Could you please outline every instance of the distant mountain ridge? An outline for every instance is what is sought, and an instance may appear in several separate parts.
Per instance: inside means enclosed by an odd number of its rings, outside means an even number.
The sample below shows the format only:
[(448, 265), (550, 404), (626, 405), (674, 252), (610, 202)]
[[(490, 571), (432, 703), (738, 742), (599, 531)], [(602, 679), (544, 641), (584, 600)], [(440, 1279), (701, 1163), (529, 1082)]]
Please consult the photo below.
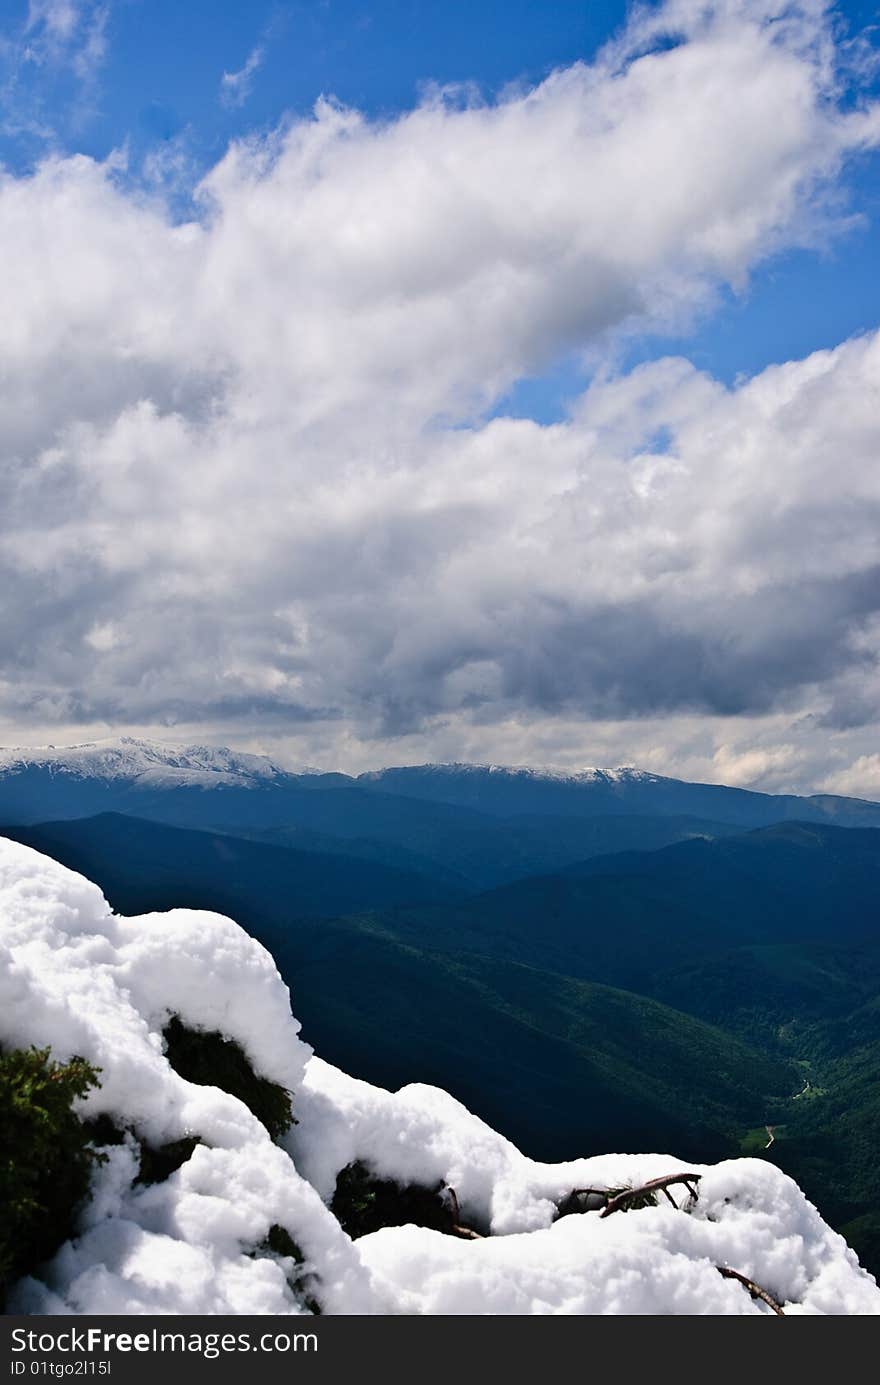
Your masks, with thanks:
[(265, 756), (234, 751), (228, 748), (199, 745), (177, 747), (126, 736), (64, 747), (0, 748), (0, 778), (33, 770), (45, 771), (53, 776), (64, 775), (85, 779), (93, 778), (111, 782), (117, 780), (147, 780), (151, 783), (196, 783), (209, 787), (225, 783), (241, 785), (245, 781), (265, 782), (270, 779), (321, 772), (307, 767), (287, 770)]
[(880, 803), (831, 795), (774, 795), (736, 787), (677, 780), (634, 768), (592, 769), (569, 773), (554, 770), (452, 764), (389, 768), (360, 776), (358, 782), (403, 796), (445, 802), (503, 817), (537, 811), (568, 816), (614, 814), (693, 815), (748, 829), (787, 820), (827, 822), (848, 826), (880, 826)]
[[(772, 795), (729, 786), (686, 782), (634, 768), (569, 770), (452, 763), (385, 768), (353, 776), (306, 767), (287, 769), (269, 758), (211, 746), (174, 747), (129, 736), (68, 747), (0, 749), (0, 818), (9, 822), (85, 816), (104, 811), (126, 811), (186, 825), (230, 825), (269, 828), (297, 824), (327, 831), (328, 817), (316, 795), (345, 792), (466, 809), (485, 818), (511, 818), (529, 815), (594, 818), (600, 816), (692, 817), (740, 828), (755, 828), (786, 820), (829, 822), (842, 826), (880, 826), (880, 803), (828, 795)], [(252, 799), (236, 818), (236, 796), (244, 792)], [(216, 793), (218, 802), (205, 809), (205, 791)], [(176, 794), (180, 812), (170, 801)]]

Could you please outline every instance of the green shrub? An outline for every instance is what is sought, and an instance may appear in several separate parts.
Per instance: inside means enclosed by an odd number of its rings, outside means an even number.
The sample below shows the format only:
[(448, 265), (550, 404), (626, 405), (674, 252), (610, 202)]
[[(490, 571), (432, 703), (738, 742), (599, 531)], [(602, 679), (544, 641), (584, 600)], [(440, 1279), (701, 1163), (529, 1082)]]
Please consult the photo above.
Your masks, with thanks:
[(98, 1070), (79, 1056), (61, 1064), (50, 1059), (50, 1048), (0, 1051), (0, 1301), (4, 1300), (8, 1284), (52, 1256), (74, 1232), (76, 1211), (88, 1193), (92, 1168), (104, 1158), (90, 1144), (89, 1132), (71, 1108), (73, 1101), (98, 1084)]
[(225, 1038), (219, 1032), (194, 1030), (185, 1026), (175, 1015), (163, 1031), (168, 1061), (179, 1075), (196, 1084), (216, 1086), (241, 1100), (263, 1124), (273, 1139), (277, 1139), (287, 1131), (293, 1121), (290, 1093), (281, 1086), (255, 1074), (243, 1050), (235, 1041)]
[(449, 1234), (454, 1234), (454, 1217), (449, 1200), (444, 1198), (442, 1181), (430, 1188), (420, 1185), (401, 1185), (393, 1181), (377, 1178), (359, 1161), (347, 1166), (339, 1173), (331, 1206), (331, 1210), (347, 1234), (354, 1239), (385, 1227), (413, 1224), (434, 1229)]

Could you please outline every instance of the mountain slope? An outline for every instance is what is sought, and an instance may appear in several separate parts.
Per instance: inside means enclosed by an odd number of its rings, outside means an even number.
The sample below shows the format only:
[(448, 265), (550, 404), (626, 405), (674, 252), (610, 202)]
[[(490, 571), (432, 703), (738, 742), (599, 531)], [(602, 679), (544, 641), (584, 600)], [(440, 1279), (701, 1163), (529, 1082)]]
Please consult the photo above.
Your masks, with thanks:
[[(498, 820), (463, 809), (376, 794), (327, 796), (314, 793), (304, 808), (312, 822), (321, 821), (321, 831), (300, 824), (259, 830), (234, 826), (228, 830), (273, 843), (307, 846), (310, 834), (317, 849), (351, 852), (403, 866), (420, 861), (419, 869), (450, 873), (450, 877), (475, 889), (487, 889), (536, 874), (556, 872), (595, 856), (630, 849), (651, 850), (697, 837), (712, 837), (737, 831), (729, 826), (687, 817), (604, 816), (584, 818), (526, 815)], [(350, 836), (353, 823), (361, 823), (363, 835)]]
[(791, 824), (712, 841), (692, 840), (654, 852), (618, 854), (589, 861), (561, 874), (530, 878), (480, 894), (443, 911), (407, 911), (393, 921), (400, 936), (445, 938), (446, 945), (628, 988), (650, 991), (655, 977), (692, 959), (751, 943), (871, 940), (877, 936), (876, 900), (880, 897), (880, 834), (879, 830)]
[(458, 900), (463, 891), (431, 876), (341, 855), (308, 852), (239, 839), (226, 835), (175, 828), (119, 814), (103, 814), (95, 818), (0, 829), (1, 834), (35, 847), (99, 883), (121, 913), (189, 906), (228, 912), (246, 898), (250, 918), (292, 919), (304, 916), (331, 916), (366, 909), (380, 909), (408, 903), (436, 904)]
[(406, 945), (363, 920), (343, 920), (262, 936), (285, 978), (299, 996), (303, 1035), (337, 1066), (348, 1064), (367, 1080), (393, 1087), (417, 1080), (441, 1085), (538, 1159), (572, 1158), (577, 1149), (599, 1152), (635, 1140), (653, 1147), (672, 1147), (684, 1158), (720, 1157), (736, 1149), (739, 1125), (764, 1121), (773, 1104), (796, 1089), (797, 1075), (783, 1058), (768, 1057), (717, 1029), (641, 996), (471, 954), (451, 954)]

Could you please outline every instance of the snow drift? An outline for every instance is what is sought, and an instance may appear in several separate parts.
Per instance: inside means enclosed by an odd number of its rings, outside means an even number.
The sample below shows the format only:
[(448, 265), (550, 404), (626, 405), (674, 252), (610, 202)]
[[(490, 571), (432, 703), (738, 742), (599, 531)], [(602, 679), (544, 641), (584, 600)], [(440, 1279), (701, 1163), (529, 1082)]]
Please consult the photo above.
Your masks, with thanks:
[[(442, 1091), (416, 1084), (393, 1094), (348, 1077), (312, 1056), (291, 1013), (289, 993), (267, 952), (228, 918), (187, 909), (129, 919), (114, 915), (95, 886), (28, 848), (0, 839), (0, 1044), (51, 1046), (55, 1059), (81, 1055), (101, 1068), (101, 1085), (79, 1103), (82, 1116), (106, 1115), (128, 1132), (94, 1174), (91, 1200), (81, 1212), (79, 1233), (40, 1272), (13, 1287), (8, 1311), (32, 1313), (299, 1314), (315, 1303), (328, 1314), (752, 1314), (772, 1311), (715, 1268), (730, 1265), (769, 1291), (792, 1314), (880, 1314), (880, 1291), (840, 1236), (831, 1230), (793, 1182), (769, 1163), (744, 1158), (701, 1168), (700, 1195), (689, 1215), (663, 1204), (604, 1219), (596, 1212), (556, 1219), (558, 1205), (575, 1187), (635, 1185), (681, 1167), (672, 1155), (610, 1155), (557, 1165), (536, 1164)], [(339, 1172), (356, 1160), (386, 1180), (454, 1188), (464, 1221), (490, 1235), (464, 1241), (415, 1225), (382, 1229), (352, 1241), (329, 1208)], [(173, 1014), (192, 1028), (220, 1032), (240, 1045), (256, 1072), (292, 1091), (297, 1125), (277, 1144), (242, 1101), (215, 1087), (195, 1085), (176, 1074), (164, 1053), (162, 1031)], [(174, 1174), (148, 1187), (138, 1182), (137, 1138), (159, 1144), (197, 1135), (202, 1141)], [(302, 1265), (266, 1244), (271, 1228), (281, 1227), (303, 1255)]]

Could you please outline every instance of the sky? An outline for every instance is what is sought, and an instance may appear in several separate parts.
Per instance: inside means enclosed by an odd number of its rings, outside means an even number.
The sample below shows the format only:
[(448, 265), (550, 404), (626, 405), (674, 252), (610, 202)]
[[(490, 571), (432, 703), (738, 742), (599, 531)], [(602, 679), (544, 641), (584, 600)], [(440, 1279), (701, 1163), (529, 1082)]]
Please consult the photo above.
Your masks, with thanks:
[(770, 789), (880, 795), (880, 49), (877, 5), (768, 0), (675, 0), (634, 9), (615, 3), (226, 3), (199, 0), (0, 0), (0, 742), (11, 745), (73, 742), (124, 733), (231, 745), (344, 771), (438, 759), (569, 766), (633, 764), (659, 773)]

